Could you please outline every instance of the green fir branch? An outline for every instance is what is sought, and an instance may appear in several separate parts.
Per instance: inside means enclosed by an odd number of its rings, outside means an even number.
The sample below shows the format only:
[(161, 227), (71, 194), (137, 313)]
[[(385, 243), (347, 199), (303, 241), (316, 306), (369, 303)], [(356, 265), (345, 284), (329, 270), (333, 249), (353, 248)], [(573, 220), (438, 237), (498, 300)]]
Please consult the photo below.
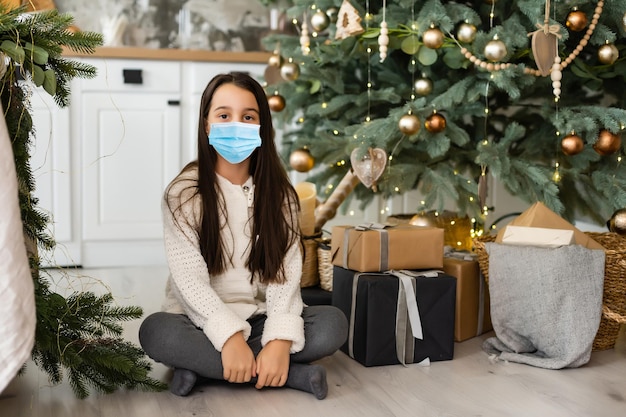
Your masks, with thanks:
[[(38, 250), (51, 250), (55, 245), (55, 239), (48, 232), (49, 216), (37, 207), (38, 202), (34, 190), (35, 181), (30, 166), (30, 145), (34, 138), (34, 129), (28, 99), (30, 89), (40, 87), (50, 94), (60, 106), (68, 106), (70, 94), (69, 86), (72, 79), (93, 77), (97, 73), (93, 66), (62, 58), (63, 46), (76, 51), (90, 53), (103, 42), (100, 34), (81, 32), (73, 33), (68, 29), (74, 18), (54, 10), (26, 14), (24, 7), (8, 11), (0, 5), (0, 51), (8, 58), (5, 72), (0, 78), (0, 96), (7, 128), (13, 147), (24, 236), (29, 250), (29, 260), (35, 291), (35, 301), (37, 321), (34, 346), (31, 355), (32, 359), (48, 376), (52, 384), (60, 383), (66, 374), (75, 394), (82, 399), (89, 395), (89, 387), (108, 393), (122, 387), (160, 390), (165, 388), (164, 384), (147, 376), (152, 367), (142, 351), (123, 339), (120, 322), (137, 319), (142, 315), (141, 307), (114, 307), (112, 294), (97, 296), (88, 292), (76, 293), (66, 297), (50, 291), (49, 284), (41, 274)], [(18, 72), (27, 80), (19, 81)]]

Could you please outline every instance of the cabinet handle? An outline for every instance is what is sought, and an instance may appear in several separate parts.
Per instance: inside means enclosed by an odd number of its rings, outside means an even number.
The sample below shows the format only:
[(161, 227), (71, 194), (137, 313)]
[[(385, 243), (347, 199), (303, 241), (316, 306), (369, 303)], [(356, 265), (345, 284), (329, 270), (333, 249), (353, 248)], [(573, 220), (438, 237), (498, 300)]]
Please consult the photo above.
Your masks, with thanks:
[(143, 84), (142, 71), (141, 69), (123, 69), (123, 73), (124, 83), (127, 84)]
[(168, 105), (173, 106), (179, 106), (180, 104), (180, 100), (168, 100), (167, 103)]

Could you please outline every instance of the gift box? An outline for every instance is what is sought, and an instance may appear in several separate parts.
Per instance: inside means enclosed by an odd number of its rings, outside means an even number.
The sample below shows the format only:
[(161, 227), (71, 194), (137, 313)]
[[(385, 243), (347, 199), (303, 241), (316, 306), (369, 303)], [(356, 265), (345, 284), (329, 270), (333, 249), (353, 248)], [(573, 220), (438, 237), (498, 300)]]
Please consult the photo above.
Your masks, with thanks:
[(365, 366), (373, 366), (415, 363), (428, 363), (432, 361), (452, 360), (454, 352), (454, 331), (456, 288), (456, 278), (438, 271), (391, 271), (387, 273), (364, 273), (335, 266), (333, 273), (333, 281), (332, 304), (342, 310), (350, 323), (348, 341), (341, 347), (342, 351)]
[[(587, 248), (592, 249), (605, 249), (602, 245), (596, 241), (587, 234), (577, 229), (571, 224), (540, 202), (537, 202), (508, 224), (514, 226), (534, 227), (567, 230), (572, 230), (574, 235), (574, 242)], [(499, 231), (495, 241), (502, 244), (506, 228)]]
[(443, 253), (444, 231), (439, 228), (408, 225), (387, 226), (378, 224), (368, 224), (356, 226), (334, 226), (332, 230), (331, 249), (331, 261), (333, 265), (361, 272), (378, 272), (393, 269), (441, 269), (443, 265)]
[(517, 245), (527, 245), (547, 247), (556, 247), (573, 244), (574, 242), (574, 230), (556, 229), (537, 227), (506, 225), (504, 231), (502, 238), (502, 243)]
[(460, 342), (482, 334), (493, 329), (490, 314), (490, 302), (488, 285), (480, 272), (478, 261), (469, 254), (465, 256), (445, 256), (443, 262), (443, 271), (457, 279), (455, 320), (454, 341)]

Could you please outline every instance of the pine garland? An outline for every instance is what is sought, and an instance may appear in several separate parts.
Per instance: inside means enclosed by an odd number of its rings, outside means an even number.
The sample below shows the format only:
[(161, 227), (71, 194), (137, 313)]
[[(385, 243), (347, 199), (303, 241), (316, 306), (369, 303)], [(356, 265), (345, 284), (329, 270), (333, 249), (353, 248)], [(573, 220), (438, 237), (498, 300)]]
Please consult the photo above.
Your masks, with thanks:
[[(151, 364), (142, 350), (122, 338), (122, 322), (140, 318), (144, 311), (136, 306), (120, 307), (113, 305), (113, 296), (109, 293), (99, 296), (89, 292), (78, 292), (65, 297), (52, 291), (40, 268), (38, 250), (52, 250), (55, 245), (54, 237), (45, 231), (51, 219), (37, 207), (38, 201), (34, 192), (34, 178), (31, 171), (29, 146), (34, 137), (34, 129), (28, 99), (28, 90), (34, 85), (43, 87), (61, 108), (68, 105), (70, 96), (69, 83), (74, 78), (90, 78), (96, 75), (95, 67), (62, 57), (63, 46), (84, 53), (93, 53), (102, 42), (101, 34), (86, 32), (71, 32), (72, 16), (53, 10), (26, 14), (24, 8), (8, 10), (0, 4), (0, 52), (10, 58), (5, 71), (0, 80), (0, 97), (8, 130), (13, 146), (19, 193), (19, 201), (34, 286), (37, 323), (32, 359), (47, 374), (52, 383), (60, 383), (65, 373), (77, 398), (85, 398), (90, 394), (90, 387), (100, 392), (109, 393), (123, 387), (128, 389), (161, 390), (166, 387), (163, 383), (150, 377)], [(21, 82), (20, 78), (27, 79), (30, 83)]]

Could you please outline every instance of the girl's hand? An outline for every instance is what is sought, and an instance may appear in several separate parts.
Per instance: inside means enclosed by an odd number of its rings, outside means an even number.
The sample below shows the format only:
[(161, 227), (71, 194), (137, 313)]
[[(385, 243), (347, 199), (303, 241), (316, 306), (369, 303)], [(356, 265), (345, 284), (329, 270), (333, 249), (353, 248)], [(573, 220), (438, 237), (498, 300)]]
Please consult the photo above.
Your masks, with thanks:
[(256, 361), (256, 373), (258, 377), (255, 387), (260, 389), (266, 386), (277, 387), (283, 386), (286, 383), (288, 375), (290, 358), (290, 350), (292, 342), (287, 340), (273, 340), (268, 342), (257, 356)]
[(233, 383), (240, 383), (249, 382), (251, 378), (256, 376), (255, 361), (254, 354), (244, 339), (242, 332), (236, 333), (227, 340), (222, 349), (222, 363), (224, 372), (223, 376), (226, 381)]

